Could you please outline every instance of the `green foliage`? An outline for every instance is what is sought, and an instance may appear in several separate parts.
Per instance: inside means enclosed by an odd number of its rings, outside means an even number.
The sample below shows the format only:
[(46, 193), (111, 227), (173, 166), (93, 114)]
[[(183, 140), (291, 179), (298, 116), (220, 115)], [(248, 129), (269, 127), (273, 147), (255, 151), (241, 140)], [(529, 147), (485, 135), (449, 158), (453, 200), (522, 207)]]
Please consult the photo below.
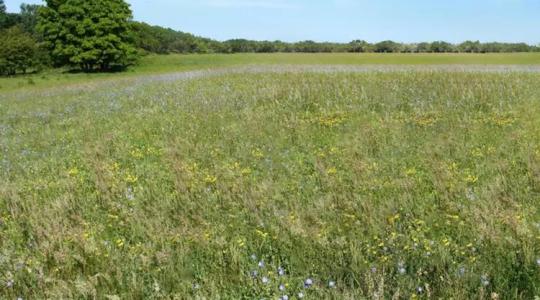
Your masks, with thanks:
[(77, 66), (86, 71), (91, 71), (97, 69), (104, 71), (119, 67), (123, 68), (133, 63), (136, 57), (136, 51), (131, 43), (129, 22), (132, 17), (129, 5), (122, 0), (49, 0), (46, 7), (40, 9), (39, 14), (38, 28), (51, 51), (51, 55), (59, 65), (66, 65)]
[(22, 27), (26, 32), (30, 33), (35, 36), (37, 35), (36, 28), (37, 23), (38, 11), (42, 6), (40, 5), (25, 4), (23, 3), (20, 7), (21, 12), (20, 13), (20, 22)]
[(36, 42), (31, 36), (18, 26), (16, 26), (0, 32), (0, 52), (0, 74), (13, 75), (19, 72), (26, 73), (28, 69), (29, 69), (36, 65), (36, 55), (38, 48)]
[(151, 53), (165, 54), (170, 53), (198, 53), (219, 52), (220, 43), (216, 41), (195, 36), (191, 34), (173, 30), (168, 28), (164, 28), (159, 26), (152, 26), (142, 22), (131, 22), (131, 33), (133, 37), (135, 45), (139, 48)]
[(381, 53), (390, 53), (401, 52), (402, 46), (402, 45), (393, 41), (387, 40), (389, 41), (383, 41), (378, 43), (374, 45), (374, 52)]

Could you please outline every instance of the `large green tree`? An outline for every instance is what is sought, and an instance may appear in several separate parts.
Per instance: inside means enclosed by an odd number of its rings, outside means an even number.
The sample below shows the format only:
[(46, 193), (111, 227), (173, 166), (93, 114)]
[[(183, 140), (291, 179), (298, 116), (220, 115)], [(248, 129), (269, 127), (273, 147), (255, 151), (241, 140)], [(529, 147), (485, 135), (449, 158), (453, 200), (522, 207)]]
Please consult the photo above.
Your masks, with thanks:
[(28, 69), (33, 68), (36, 64), (36, 54), (38, 48), (34, 39), (26, 32), (18, 26), (15, 26), (8, 29), (0, 31), (0, 57), (0, 73), (9, 75), (13, 75), (19, 72), (26, 73)]
[(38, 28), (51, 52), (53, 58), (57, 64), (64, 65), (78, 66), (85, 71), (99, 70), (104, 71), (119, 67), (125, 67), (131, 64), (136, 58), (136, 51), (131, 42), (129, 30), (132, 13), (128, 4), (122, 0), (46, 0), (47, 6), (39, 10)]

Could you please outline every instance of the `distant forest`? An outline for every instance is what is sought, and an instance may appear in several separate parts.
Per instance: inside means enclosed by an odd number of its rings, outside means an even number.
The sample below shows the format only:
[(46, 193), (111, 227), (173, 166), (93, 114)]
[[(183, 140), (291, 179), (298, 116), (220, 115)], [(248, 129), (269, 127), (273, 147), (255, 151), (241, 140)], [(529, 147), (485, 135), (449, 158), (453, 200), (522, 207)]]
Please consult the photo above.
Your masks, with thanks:
[(442, 41), (415, 43), (402, 43), (391, 41), (372, 43), (361, 40), (355, 40), (348, 43), (341, 43), (306, 41), (291, 43), (279, 41), (258, 41), (242, 39), (219, 41), (167, 28), (134, 21), (128, 4), (122, 0), (46, 0), (46, 5), (37, 5), (21, 4), (20, 13), (8, 13), (4, 1), (0, 1), (0, 74), (11, 75), (18, 73), (25, 73), (29, 70), (35, 71), (45, 67), (71, 66), (86, 71), (104, 71), (126, 67), (136, 62), (137, 58), (144, 54), (197, 53), (271, 53), (277, 52), (322, 53), (344, 52), (359, 53), (365, 52), (384, 53), (491, 53), (514, 52), (540, 52), (540, 47), (523, 43), (509, 43), (468, 41), (458, 44), (454, 44)]
[(147, 52), (164, 54), (173, 53), (270, 53), (279, 52), (322, 53), (343, 52), (360, 53), (364, 52), (385, 53), (488, 53), (521, 52), (540, 52), (540, 47), (529, 45), (525, 43), (502, 43), (498, 42), (482, 43), (478, 41), (468, 41), (458, 44), (454, 44), (443, 41), (412, 43), (402, 43), (391, 41), (384, 41), (376, 43), (370, 43), (363, 40), (355, 40), (348, 43), (317, 42), (308, 40), (292, 43), (277, 41), (259, 41), (243, 39), (235, 39), (224, 41), (218, 41), (211, 39), (197, 36), (183, 32), (139, 22), (132, 22), (134, 40), (137, 47)]

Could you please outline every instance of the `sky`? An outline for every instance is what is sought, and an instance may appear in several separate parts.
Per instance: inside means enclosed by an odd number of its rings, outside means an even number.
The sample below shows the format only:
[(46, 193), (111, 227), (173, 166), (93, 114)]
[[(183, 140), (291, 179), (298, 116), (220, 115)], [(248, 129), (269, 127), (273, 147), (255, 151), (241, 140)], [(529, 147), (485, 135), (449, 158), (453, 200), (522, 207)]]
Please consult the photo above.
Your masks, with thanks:
[[(455, 43), (467, 40), (514, 42), (540, 43), (540, 0), (129, 0), (136, 20), (166, 27), (220, 40), (235, 38), (292, 41), (309, 40), (339, 42), (346, 42), (356, 39), (362, 39), (371, 42), (390, 40), (401, 42), (417, 42), (443, 40)], [(8, 10), (16, 11), (21, 2), (40, 4), (41, 0), (5, 0)]]

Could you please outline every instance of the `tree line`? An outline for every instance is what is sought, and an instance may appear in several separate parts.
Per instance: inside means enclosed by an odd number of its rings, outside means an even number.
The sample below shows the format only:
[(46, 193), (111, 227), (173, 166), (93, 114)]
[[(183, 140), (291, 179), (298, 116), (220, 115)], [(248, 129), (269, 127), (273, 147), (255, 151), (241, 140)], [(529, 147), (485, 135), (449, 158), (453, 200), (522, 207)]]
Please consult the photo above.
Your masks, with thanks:
[(521, 43), (481, 43), (477, 41), (468, 41), (458, 44), (441, 41), (418, 43), (401, 43), (390, 41), (371, 43), (361, 40), (355, 40), (348, 43), (338, 43), (307, 41), (291, 43), (279, 41), (259, 41), (240, 39), (221, 41), (196, 36), (192, 34), (134, 21), (129, 5), (123, 0), (46, 0), (46, 5), (21, 4), (20, 13), (8, 13), (4, 1), (0, 0), (0, 70), (0, 74), (9, 75), (31, 71), (38, 71), (44, 68), (66, 66), (88, 72), (97, 71), (121, 70), (135, 63), (138, 57), (145, 54), (196, 53), (273, 53), (277, 52), (322, 53), (467, 53), (540, 52), (540, 47)]

